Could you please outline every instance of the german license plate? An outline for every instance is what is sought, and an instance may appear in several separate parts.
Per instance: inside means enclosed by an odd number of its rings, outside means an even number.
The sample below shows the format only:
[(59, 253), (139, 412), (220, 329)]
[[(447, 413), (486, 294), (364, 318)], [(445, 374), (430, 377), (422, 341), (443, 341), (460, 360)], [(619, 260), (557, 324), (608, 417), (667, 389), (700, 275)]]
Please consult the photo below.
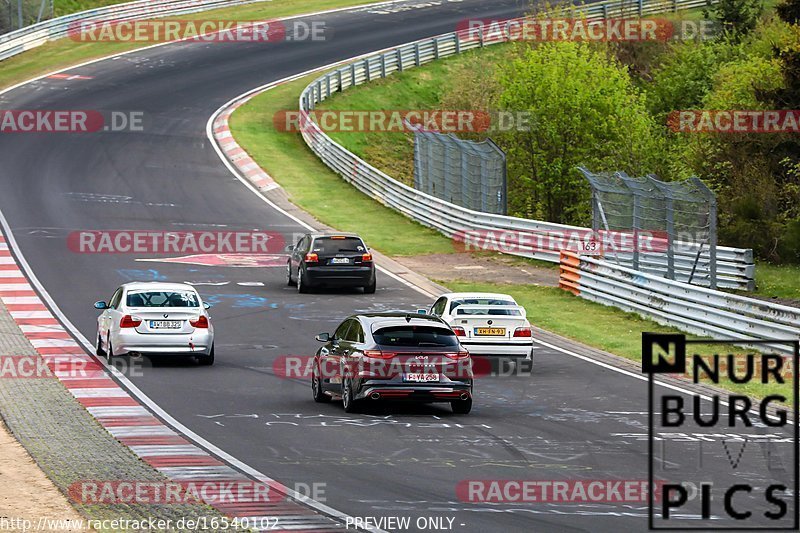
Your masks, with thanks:
[(405, 382), (439, 382), (439, 373), (408, 373), (403, 376)]
[(331, 264), (348, 264), (350, 263), (350, 259), (348, 258), (332, 258), (331, 260)]
[(506, 332), (505, 328), (489, 328), (483, 327), (485, 328), (474, 328), (474, 332), (476, 336), (504, 336)]
[(160, 320), (158, 321), (150, 321), (150, 329), (180, 329), (182, 326), (182, 321), (176, 320)]

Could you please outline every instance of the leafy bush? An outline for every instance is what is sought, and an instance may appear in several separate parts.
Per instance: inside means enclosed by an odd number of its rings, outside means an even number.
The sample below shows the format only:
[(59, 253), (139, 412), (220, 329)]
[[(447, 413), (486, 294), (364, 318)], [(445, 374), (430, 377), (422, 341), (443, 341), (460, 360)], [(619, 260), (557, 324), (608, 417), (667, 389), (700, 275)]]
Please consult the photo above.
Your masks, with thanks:
[(554, 42), (527, 49), (517, 58), (499, 67), (499, 82), (502, 88), (498, 100), (500, 108), (511, 111), (528, 111), (533, 118), (531, 130), (507, 132), (496, 139), (508, 156), (509, 182), (509, 210), (512, 214), (564, 223), (588, 224), (590, 204), (587, 185), (575, 166), (583, 164), (596, 171), (625, 169), (633, 173), (653, 172), (661, 167), (662, 144), (652, 117), (648, 113), (640, 93), (635, 89), (625, 68), (601, 50), (586, 44), (573, 42)]

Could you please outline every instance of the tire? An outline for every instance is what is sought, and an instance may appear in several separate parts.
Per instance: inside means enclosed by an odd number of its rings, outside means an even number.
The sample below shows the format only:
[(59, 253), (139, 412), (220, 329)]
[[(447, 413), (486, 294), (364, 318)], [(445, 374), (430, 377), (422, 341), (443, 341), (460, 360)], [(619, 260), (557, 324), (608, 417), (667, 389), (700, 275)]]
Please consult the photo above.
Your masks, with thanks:
[(99, 356), (105, 356), (105, 352), (102, 348), (102, 342), (100, 334), (98, 332), (98, 335), (96, 347), (96, 355)]
[(465, 400), (457, 400), (451, 402), (451, 407), (454, 414), (459, 414), (464, 415), (470, 413), (472, 406), (472, 398)]
[(287, 280), (287, 286), (292, 286), (296, 285), (296, 282), (292, 279), (291, 274), (291, 262), (287, 262), (287, 270), (286, 274)]
[(215, 361), (215, 348), (213, 344), (212, 345), (209, 355), (203, 355), (197, 356), (197, 361), (200, 366), (212, 366)]
[(105, 355), (106, 360), (109, 365), (111, 365), (114, 357), (112, 344), (110, 340), (110, 335), (107, 339), (106, 347), (107, 345), (107, 347)]
[(297, 286), (298, 293), (308, 293), (310, 292), (307, 281), (303, 272), (301, 268), (299, 268), (298, 271), (296, 286)]
[(323, 391), (321, 379), (317, 372), (316, 364), (312, 373), (312, 381), (311, 385), (313, 398), (315, 402), (320, 403), (328, 403), (331, 401), (331, 397)]
[(363, 288), (364, 292), (364, 294), (374, 294), (376, 290), (376, 280), (374, 277), (373, 280), (371, 284)]
[(343, 408), (346, 413), (356, 413), (356, 402), (353, 398), (352, 384), (349, 379), (343, 379), (342, 386), (342, 392)]

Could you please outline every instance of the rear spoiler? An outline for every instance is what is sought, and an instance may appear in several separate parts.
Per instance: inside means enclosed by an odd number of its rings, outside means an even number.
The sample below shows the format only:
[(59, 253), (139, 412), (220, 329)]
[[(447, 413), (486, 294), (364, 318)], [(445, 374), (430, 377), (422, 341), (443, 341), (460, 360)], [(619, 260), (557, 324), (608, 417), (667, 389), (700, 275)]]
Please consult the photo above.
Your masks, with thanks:
[[(489, 310), (487, 311), (496, 310), (519, 310), (523, 318), (526, 318), (526, 310), (523, 306), (517, 305), (489, 305), (467, 304), (463, 304), (456, 307), (454, 310), (456, 316), (461, 316), (460, 310), (473, 310), (478, 311)], [(503, 315), (494, 315), (497, 316), (505, 316)], [(486, 313), (490, 315), (492, 313)]]

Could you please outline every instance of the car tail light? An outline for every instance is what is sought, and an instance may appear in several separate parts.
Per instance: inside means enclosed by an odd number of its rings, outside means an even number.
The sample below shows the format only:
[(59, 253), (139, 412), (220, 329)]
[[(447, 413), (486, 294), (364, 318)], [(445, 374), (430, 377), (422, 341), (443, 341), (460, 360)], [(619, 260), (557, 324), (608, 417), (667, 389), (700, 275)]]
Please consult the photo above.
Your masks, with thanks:
[(468, 351), (460, 351), (458, 352), (447, 353), (445, 354), (448, 358), (455, 359), (464, 359), (468, 357), (470, 355)]
[(120, 321), (120, 328), (133, 328), (137, 327), (141, 324), (142, 320), (138, 317), (133, 316), (129, 315), (124, 315)]
[(209, 323), (207, 317), (204, 315), (199, 316), (199, 317), (189, 320), (190, 325), (196, 328), (206, 329), (209, 328)]
[(454, 326), (451, 328), (456, 335), (456, 336), (461, 337), (466, 337), (466, 333), (464, 328), (459, 326)]
[(372, 261), (372, 257), (371, 253), (364, 253), (362, 256), (362, 262), (370, 262)]
[(318, 254), (314, 253), (307, 253), (305, 256), (305, 262), (309, 263), (310, 262), (318, 262), (319, 260)]
[(532, 337), (531, 327), (519, 327), (515, 329), (513, 336), (516, 337), (528, 337), (526, 338)]
[(393, 358), (396, 354), (392, 352), (385, 352), (378, 350), (364, 350), (363, 353), (364, 356), (370, 358), (385, 359), (389, 359)]

